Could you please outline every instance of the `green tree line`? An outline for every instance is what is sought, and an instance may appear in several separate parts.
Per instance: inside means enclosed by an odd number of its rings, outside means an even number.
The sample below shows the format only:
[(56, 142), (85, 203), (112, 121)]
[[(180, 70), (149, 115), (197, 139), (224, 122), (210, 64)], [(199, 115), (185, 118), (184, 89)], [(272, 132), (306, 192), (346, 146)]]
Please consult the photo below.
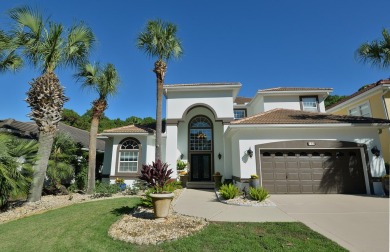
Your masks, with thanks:
[[(109, 118), (103, 113), (99, 123), (99, 132), (109, 129), (113, 128), (120, 127), (132, 124), (146, 125), (150, 125), (155, 123), (155, 119), (151, 117), (142, 118), (134, 116), (129, 117), (124, 120), (119, 119), (121, 118), (111, 119)], [(92, 117), (92, 109), (87, 110), (84, 114), (80, 115), (72, 109), (67, 109), (65, 108), (62, 113), (62, 122), (68, 125), (81, 129), (89, 131), (90, 129)]]

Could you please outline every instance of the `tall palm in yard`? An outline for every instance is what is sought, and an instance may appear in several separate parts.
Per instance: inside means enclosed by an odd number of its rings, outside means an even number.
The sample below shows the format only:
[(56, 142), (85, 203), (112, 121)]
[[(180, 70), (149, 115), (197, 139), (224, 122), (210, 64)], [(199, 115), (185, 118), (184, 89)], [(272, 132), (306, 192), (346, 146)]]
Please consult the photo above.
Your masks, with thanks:
[(376, 66), (386, 68), (390, 67), (390, 37), (389, 32), (385, 29), (383, 29), (382, 34), (384, 40), (375, 40), (369, 43), (369, 42), (363, 44), (357, 49), (356, 54), (361, 61), (365, 63), (370, 63)]
[(78, 79), (83, 81), (83, 86), (92, 88), (99, 94), (99, 98), (93, 101), (93, 108), (92, 106), (93, 113), (90, 131), (89, 148), (89, 158), (88, 181), (87, 193), (92, 194), (94, 190), (95, 184), (96, 155), (96, 145), (99, 122), (108, 105), (107, 102), (107, 98), (117, 93), (117, 89), (120, 81), (119, 77), (114, 65), (108, 64), (102, 68), (99, 64), (90, 64), (88, 63), (81, 67), (79, 71), (76, 75)]
[(9, 10), (10, 17), (15, 21), (17, 25), (13, 32), (13, 36), (21, 48), (20, 53), (35, 67), (42, 71), (42, 75), (30, 83), (31, 86), (27, 94), (28, 96), (26, 100), (31, 108), (30, 118), (36, 122), (39, 130), (39, 148), (38, 153), (39, 159), (34, 166), (34, 176), (28, 201), (38, 201), (41, 197), (42, 189), (53, 141), (61, 115), (64, 103), (68, 100), (58, 78), (54, 72), (58, 66), (76, 66), (82, 64), (88, 56), (89, 53), (95, 39), (91, 29), (81, 23), (73, 26), (67, 30), (60, 24), (44, 21), (40, 13), (28, 7), (21, 7)]
[(149, 21), (144, 31), (140, 33), (137, 39), (137, 47), (142, 50), (148, 55), (152, 57), (157, 57), (157, 60), (154, 65), (154, 72), (157, 78), (157, 95), (156, 118), (156, 144), (155, 161), (161, 159), (161, 151), (162, 119), (162, 97), (164, 80), (167, 67), (166, 61), (173, 57), (178, 59), (182, 54), (183, 52), (180, 40), (176, 36), (177, 29), (175, 25), (171, 23), (164, 22), (160, 20)]

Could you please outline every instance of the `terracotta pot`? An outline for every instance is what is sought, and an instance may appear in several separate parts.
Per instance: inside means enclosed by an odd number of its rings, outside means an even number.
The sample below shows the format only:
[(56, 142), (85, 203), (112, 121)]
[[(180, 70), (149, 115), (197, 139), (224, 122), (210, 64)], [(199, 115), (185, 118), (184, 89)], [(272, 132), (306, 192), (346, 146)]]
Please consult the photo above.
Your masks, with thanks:
[(252, 179), (252, 177), (249, 181), (249, 186), (255, 188), (259, 188), (260, 186), (260, 182), (259, 178), (255, 179)]
[(169, 211), (171, 202), (174, 197), (174, 194), (172, 193), (162, 193), (160, 194), (150, 194), (150, 196), (152, 199), (153, 206), (154, 210), (155, 218), (167, 218)]
[(188, 177), (189, 178), (188, 174), (186, 175), (180, 175), (180, 180), (182, 184), (183, 188), (184, 186), (185, 188), (188, 181)]
[(219, 189), (221, 187), (222, 183), (222, 175), (212, 175), (215, 183), (215, 188)]

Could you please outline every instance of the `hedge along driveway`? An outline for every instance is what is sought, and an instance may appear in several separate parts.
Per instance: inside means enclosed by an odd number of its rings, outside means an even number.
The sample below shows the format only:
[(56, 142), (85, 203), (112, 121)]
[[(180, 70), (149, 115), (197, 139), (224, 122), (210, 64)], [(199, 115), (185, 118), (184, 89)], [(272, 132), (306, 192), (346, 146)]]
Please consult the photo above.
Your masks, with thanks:
[(287, 249), (293, 251), (344, 251), (338, 245), (300, 223), (212, 223), (202, 231), (192, 236), (177, 241), (164, 243), (157, 246), (138, 246), (111, 239), (107, 234), (109, 227), (123, 215), (127, 213), (139, 203), (139, 198), (118, 198), (73, 205), (0, 225), (0, 251), (258, 251), (267, 250), (278, 251)]

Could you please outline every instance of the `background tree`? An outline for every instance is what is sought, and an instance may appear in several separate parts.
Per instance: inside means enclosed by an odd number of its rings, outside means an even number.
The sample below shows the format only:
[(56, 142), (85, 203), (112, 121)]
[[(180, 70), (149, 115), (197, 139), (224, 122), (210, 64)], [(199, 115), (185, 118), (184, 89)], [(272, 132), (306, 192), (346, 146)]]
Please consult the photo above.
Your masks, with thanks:
[(158, 58), (154, 65), (154, 72), (157, 78), (157, 94), (156, 117), (156, 131), (155, 158), (156, 162), (161, 159), (162, 127), (162, 97), (164, 80), (167, 67), (166, 61), (173, 57), (178, 58), (182, 55), (183, 52), (180, 40), (176, 37), (177, 27), (173, 24), (164, 22), (160, 20), (153, 21), (149, 21), (144, 31), (140, 33), (137, 39), (137, 47), (145, 52), (149, 56)]
[(324, 104), (325, 102), (325, 107), (328, 107), (332, 105), (345, 98), (347, 96), (331, 95), (330, 95), (325, 99)]
[(68, 133), (58, 132), (57, 133), (53, 141), (53, 145), (51, 153), (48, 164), (47, 175), (51, 186), (51, 190), (58, 191), (62, 193), (68, 193), (63, 186), (63, 182), (66, 181), (65, 184), (70, 184), (70, 181), (74, 178), (75, 170), (74, 164), (77, 162), (78, 157), (76, 154), (77, 149), (76, 144)]
[(76, 75), (77, 78), (83, 82), (83, 87), (87, 87), (91, 88), (97, 92), (100, 97), (92, 102), (93, 106), (92, 109), (93, 111), (90, 132), (89, 155), (88, 182), (87, 191), (88, 195), (94, 193), (95, 184), (96, 162), (96, 144), (99, 122), (108, 105), (107, 101), (108, 97), (116, 94), (120, 79), (114, 65), (108, 64), (102, 68), (97, 64), (90, 64), (89, 63), (80, 67), (79, 71)]
[(8, 201), (10, 196), (16, 196), (20, 194), (26, 195), (30, 186), (32, 173), (32, 166), (35, 161), (38, 147), (37, 142), (33, 140), (29, 140), (19, 139), (11, 135), (4, 133), (0, 133), (0, 209), (7, 207)]
[(31, 108), (30, 118), (36, 122), (39, 130), (39, 148), (38, 153), (39, 159), (34, 166), (34, 176), (28, 200), (31, 201), (36, 201), (40, 200), (53, 140), (60, 119), (64, 103), (68, 100), (58, 78), (54, 72), (59, 65), (66, 66), (76, 66), (82, 64), (86, 60), (95, 40), (94, 36), (90, 28), (81, 23), (75, 25), (67, 30), (60, 24), (49, 22), (47, 18), (44, 21), (40, 13), (28, 7), (13, 8), (9, 12), (10, 17), (15, 21), (17, 25), (13, 32), (13, 36), (17, 43), (22, 48), (21, 53), (33, 66), (41, 70), (43, 74), (39, 77), (30, 83), (31, 86), (27, 94), (28, 96), (26, 100)]
[(356, 54), (357, 58), (364, 63), (371, 63), (371, 65), (376, 66), (382, 68), (386, 68), (390, 67), (390, 36), (387, 30), (383, 29), (382, 33), (383, 39), (381, 40), (375, 40), (371, 42), (367, 42), (363, 44), (357, 49)]

